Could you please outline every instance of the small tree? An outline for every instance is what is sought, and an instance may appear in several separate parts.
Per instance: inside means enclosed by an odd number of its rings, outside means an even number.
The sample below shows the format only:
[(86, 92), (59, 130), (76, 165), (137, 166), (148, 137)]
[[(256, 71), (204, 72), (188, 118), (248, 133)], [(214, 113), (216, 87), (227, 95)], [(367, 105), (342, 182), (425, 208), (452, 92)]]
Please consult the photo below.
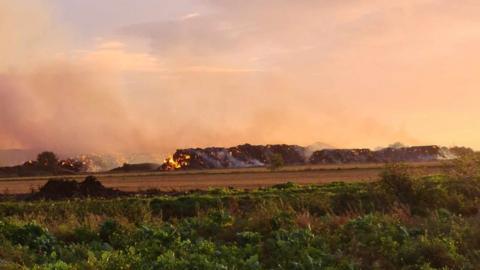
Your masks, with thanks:
[(48, 151), (46, 151), (39, 154), (38, 154), (37, 158), (38, 166), (49, 169), (56, 169), (58, 166), (58, 159), (55, 153)]
[(268, 168), (272, 171), (278, 170), (280, 168), (284, 166), (284, 160), (282, 155), (277, 153), (270, 155), (269, 160), (269, 164)]

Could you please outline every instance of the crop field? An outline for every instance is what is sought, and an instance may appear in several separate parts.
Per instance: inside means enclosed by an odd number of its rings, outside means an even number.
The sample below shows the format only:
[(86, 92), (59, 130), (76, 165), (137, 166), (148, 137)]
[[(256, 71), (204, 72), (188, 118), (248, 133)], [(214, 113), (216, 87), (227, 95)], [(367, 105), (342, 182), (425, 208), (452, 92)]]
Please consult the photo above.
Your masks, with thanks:
[(416, 175), (401, 165), (390, 165), (382, 170), (379, 181), (299, 185), (291, 182), (250, 190), (226, 188), (193, 191), (182, 195), (140, 195), (112, 198), (73, 198), (65, 200), (20, 200), (8, 197), (0, 201), (0, 269), (246, 269), (429, 269), (477, 269), (480, 264), (480, 224), (478, 204), (480, 200), (480, 180), (477, 173), (470, 175), (464, 169), (433, 176)]
[[(106, 186), (124, 191), (135, 192), (140, 190), (155, 189), (166, 191), (218, 188), (224, 187), (245, 188), (251, 188), (266, 187), (281, 183), (290, 182), (301, 184), (321, 184), (339, 181), (349, 182), (368, 181), (376, 180), (384, 165), (380, 164), (345, 164), (341, 165), (327, 165), (293, 166), (285, 167), (277, 171), (270, 171), (265, 168), (229, 169), (217, 170), (200, 170), (145, 173), (118, 173), (114, 174), (100, 173), (94, 175)], [(51, 178), (63, 178), (82, 179), (86, 175), (70, 175), (68, 176), (44, 177), (0, 178), (0, 193), (9, 193), (13, 194), (28, 193), (44, 185)], [(421, 175), (437, 174), (443, 172), (444, 164), (440, 162), (425, 162), (423, 163), (412, 163), (408, 165)]]

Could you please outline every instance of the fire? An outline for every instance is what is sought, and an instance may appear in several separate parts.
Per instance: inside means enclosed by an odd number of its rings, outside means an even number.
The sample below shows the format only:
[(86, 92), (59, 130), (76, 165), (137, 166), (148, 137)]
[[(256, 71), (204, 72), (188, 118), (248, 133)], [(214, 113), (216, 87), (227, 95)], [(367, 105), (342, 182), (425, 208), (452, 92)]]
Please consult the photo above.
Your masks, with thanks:
[(183, 168), (181, 167), (186, 167), (189, 165), (189, 161), (191, 158), (191, 156), (186, 154), (183, 154), (176, 158), (175, 158), (171, 156), (166, 158), (164, 161), (163, 166), (165, 170), (177, 170)]
[(172, 157), (167, 157), (164, 162), (164, 167), (168, 170), (172, 170), (179, 169), (181, 168), (181, 164), (178, 162)]

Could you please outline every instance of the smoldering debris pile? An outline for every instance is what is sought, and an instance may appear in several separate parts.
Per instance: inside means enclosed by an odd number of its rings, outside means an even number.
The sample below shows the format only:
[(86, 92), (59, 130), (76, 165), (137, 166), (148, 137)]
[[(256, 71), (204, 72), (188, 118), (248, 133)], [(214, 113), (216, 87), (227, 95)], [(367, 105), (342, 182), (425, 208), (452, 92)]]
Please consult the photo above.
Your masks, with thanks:
[(391, 148), (385, 148), (375, 152), (377, 162), (416, 162), (427, 161), (442, 160), (451, 158), (451, 154), (448, 149), (437, 146), (417, 146), (413, 147)]
[(56, 166), (45, 167), (35, 159), (42, 150), (4, 150), (0, 149), (0, 177), (5, 176), (11, 177), (26, 176), (51, 175), (104, 172), (120, 167), (124, 164), (144, 164), (150, 162), (158, 163), (157, 169), (161, 164), (165, 155), (164, 153), (87, 153), (83, 154), (71, 153), (55, 153), (57, 160), (55, 164), (49, 164)]
[(83, 182), (78, 182), (74, 180), (62, 179), (57, 179), (49, 180), (45, 185), (40, 188), (38, 192), (34, 193), (30, 196), (30, 199), (36, 199), (57, 200), (71, 198), (100, 197), (104, 198), (115, 197), (123, 194), (123, 192), (103, 186), (104, 185), (93, 176), (87, 176)]
[[(435, 161), (449, 159), (473, 153), (473, 149), (462, 147), (449, 148), (436, 146), (390, 147), (378, 150), (362, 149), (323, 149), (293, 145), (280, 144), (272, 145), (258, 145), (244, 144), (233, 147), (215, 147), (179, 149), (162, 163), (127, 163), (110, 171), (116, 173), (149, 172), (180, 170), (262, 167), (271, 165), (271, 161), (281, 159), (284, 165), (331, 164), (405, 162)], [(44, 162), (40, 159), (29, 161), (21, 165), (10, 167), (0, 167), (0, 177), (38, 176), (81, 174), (90, 171), (92, 164), (98, 164), (89, 156), (81, 156), (77, 158), (58, 160), (54, 156)]]
[[(35, 161), (28, 161), (21, 165), (14, 166), (8, 167), (0, 167), (0, 177), (19, 177), (40, 176), (63, 175), (70, 175), (78, 173), (84, 170), (77, 170), (78, 167), (70, 167), (70, 165), (46, 166), (42, 165)], [(77, 166), (77, 164), (72, 164), (72, 166)]]
[(30, 160), (20, 165), (5, 167), (0, 167), (0, 177), (17, 177), (40, 176), (69, 175), (101, 171), (104, 166), (98, 165), (106, 162), (99, 156), (87, 155), (81, 155), (76, 157), (59, 160), (53, 152), (44, 152), (40, 154), (49, 154), (45, 159)]
[(331, 164), (354, 163), (374, 163), (397, 162), (411, 162), (432, 161), (449, 159), (453, 157), (449, 149), (436, 146), (417, 146), (413, 147), (391, 148), (386, 148), (375, 151), (368, 149), (326, 149), (314, 152), (309, 159), (309, 163), (314, 164)]
[(217, 147), (182, 149), (175, 152), (172, 158), (166, 160), (161, 169), (164, 170), (187, 169), (208, 169), (231, 168), (258, 167), (267, 165), (273, 155), (281, 155), (284, 161), (285, 165), (297, 165), (306, 163), (305, 148), (297, 145), (255, 145), (245, 144), (234, 147), (226, 148)]
[(425, 146), (403, 147), (395, 148), (391, 147), (378, 150), (362, 149), (325, 149), (311, 152), (308, 148), (296, 145), (255, 145), (245, 144), (234, 147), (226, 148), (216, 147), (183, 149), (177, 150), (171, 158), (166, 159), (165, 163), (158, 170), (201, 169), (238, 168), (268, 166), (273, 155), (280, 155), (286, 165), (321, 164), (375, 163), (394, 162), (409, 162), (432, 161), (442, 160), (454, 158), (455, 154), (447, 148), (436, 146)]
[(309, 163), (314, 164), (326, 164), (349, 163), (366, 163), (375, 162), (374, 152), (369, 149), (325, 149), (313, 152), (309, 159)]

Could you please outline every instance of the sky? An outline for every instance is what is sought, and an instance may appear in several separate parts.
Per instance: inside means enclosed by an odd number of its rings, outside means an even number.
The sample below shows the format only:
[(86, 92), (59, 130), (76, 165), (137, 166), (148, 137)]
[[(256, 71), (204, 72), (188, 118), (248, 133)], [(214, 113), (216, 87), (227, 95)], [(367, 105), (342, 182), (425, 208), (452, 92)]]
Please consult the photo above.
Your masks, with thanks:
[(361, 1), (266, 0), (258, 1), (208, 0), (0, 0), (0, 148), (48, 149), (68, 153), (107, 152), (166, 152), (185, 147), (226, 146), (245, 143), (262, 144), (284, 143), (305, 145), (320, 142), (343, 148), (384, 146), (398, 141), (408, 145), (436, 144), (445, 146), (462, 145), (480, 149), (480, 123), (480, 75), (480, 2), (436, 0), (396, 1), (383, 0)]

